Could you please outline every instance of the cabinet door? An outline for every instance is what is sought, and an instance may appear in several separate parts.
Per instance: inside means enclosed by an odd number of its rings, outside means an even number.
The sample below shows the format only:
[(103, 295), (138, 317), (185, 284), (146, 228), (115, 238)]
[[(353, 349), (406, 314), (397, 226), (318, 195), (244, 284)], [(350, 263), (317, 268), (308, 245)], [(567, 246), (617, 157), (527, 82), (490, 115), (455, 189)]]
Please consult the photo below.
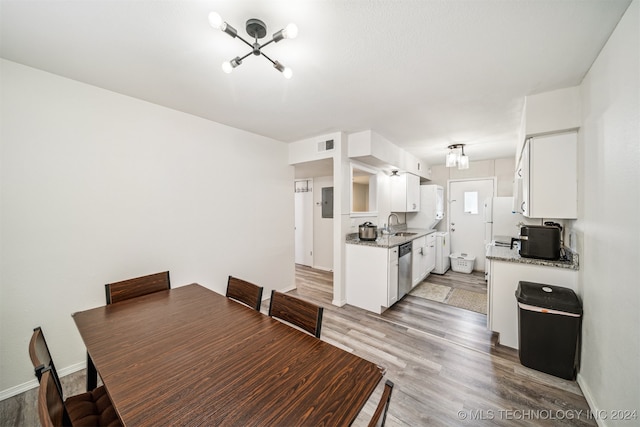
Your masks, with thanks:
[(526, 216), (534, 218), (563, 218), (570, 219), (577, 218), (577, 132), (571, 132), (533, 138), (530, 140), (529, 155), (529, 173), (528, 204)]
[(424, 262), (425, 254), (426, 236), (425, 236), (412, 240), (412, 287), (415, 287), (424, 277)]
[(420, 178), (416, 175), (410, 174), (406, 174), (407, 178), (407, 187), (406, 191), (407, 195), (406, 210), (408, 212), (415, 212), (419, 211), (420, 205)]
[(420, 180), (419, 176), (408, 173), (405, 173), (398, 176), (394, 176), (390, 177), (391, 186), (391, 212), (415, 212), (419, 211), (420, 205)]
[(524, 216), (529, 216), (529, 206), (530, 202), (529, 199), (530, 195), (529, 184), (531, 179), (530, 174), (530, 153), (531, 139), (528, 139), (525, 143), (522, 155), (522, 161), (521, 166), (519, 170), (521, 174), (521, 200), (519, 210)]
[(388, 296), (387, 307), (389, 307), (393, 304), (398, 301), (398, 276), (399, 272), (398, 247), (393, 248), (389, 249), (388, 279), (387, 281), (388, 285)]
[(429, 273), (435, 269), (435, 259), (436, 255), (435, 242), (435, 233), (432, 233), (427, 236), (426, 245), (426, 254), (424, 258), (424, 276), (428, 275)]
[(405, 212), (406, 208), (406, 174), (396, 176), (391, 176), (390, 179), (391, 205), (391, 212)]

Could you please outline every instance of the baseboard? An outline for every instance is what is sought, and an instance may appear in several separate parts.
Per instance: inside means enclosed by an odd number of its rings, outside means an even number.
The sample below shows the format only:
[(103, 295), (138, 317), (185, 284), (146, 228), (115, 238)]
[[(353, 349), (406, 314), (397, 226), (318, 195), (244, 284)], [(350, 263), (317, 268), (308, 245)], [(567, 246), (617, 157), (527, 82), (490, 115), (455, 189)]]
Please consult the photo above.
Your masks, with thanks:
[(39, 383), (35, 378), (27, 382), (1, 391), (0, 392), (0, 401), (7, 399), (25, 392), (37, 387)]
[[(583, 376), (578, 372), (577, 378), (577, 382), (587, 402), (589, 407), (592, 414), (598, 414), (599, 410), (596, 405), (592, 394), (590, 389), (583, 378)], [(596, 422), (599, 427), (606, 427), (607, 425), (606, 421), (600, 417), (594, 417)]]
[(327, 272), (331, 272), (334, 270), (331, 268), (324, 267), (322, 266), (317, 266), (315, 265), (311, 268)]
[[(29, 381), (7, 389), (0, 391), (0, 401), (7, 399), (25, 392), (35, 388), (39, 385), (38, 381), (35, 378)], [(81, 370), (86, 368), (86, 361), (85, 361), (57, 370), (60, 377), (63, 377), (70, 374)]]
[[(298, 288), (297, 287), (295, 284), (291, 286), (278, 291), (282, 293), (286, 293), (294, 290)], [(270, 294), (269, 292), (268, 298), (270, 298)]]

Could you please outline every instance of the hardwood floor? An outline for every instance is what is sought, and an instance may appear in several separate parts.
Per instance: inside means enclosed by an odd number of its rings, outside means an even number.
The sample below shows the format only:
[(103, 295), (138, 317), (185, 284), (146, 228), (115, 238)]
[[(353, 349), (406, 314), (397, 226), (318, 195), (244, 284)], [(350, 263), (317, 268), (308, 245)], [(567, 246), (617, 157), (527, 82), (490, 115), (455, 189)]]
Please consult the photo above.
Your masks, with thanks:
[[(524, 367), (519, 362), (517, 351), (494, 344), (491, 333), (487, 330), (485, 315), (408, 295), (380, 316), (348, 305), (337, 307), (332, 305), (332, 273), (297, 265), (297, 289), (292, 293), (325, 306), (321, 339), (353, 352), (386, 368), (386, 377), (395, 383), (387, 420), (387, 426), (474, 426), (478, 425), (529, 426), (596, 426), (595, 421), (588, 418), (589, 407), (577, 384)], [(353, 425), (359, 426), (366, 425), (374, 409), (374, 404), (382, 392), (382, 382)], [(434, 276), (454, 283), (452, 276)], [(463, 279), (452, 286), (466, 286)]]
[(487, 292), (487, 288), (484, 276), (484, 272), (478, 271), (474, 271), (470, 274), (455, 272), (452, 270), (448, 270), (444, 275), (430, 274), (425, 280), (431, 283), (447, 286), (457, 289), (461, 289), (478, 293)]
[[(291, 293), (325, 306), (321, 339), (373, 361), (386, 369), (386, 377), (395, 383), (386, 425), (390, 427), (401, 426), (596, 426), (596, 422), (588, 417), (589, 408), (577, 384), (521, 366), (516, 350), (494, 345), (491, 332), (486, 330), (486, 315), (408, 295), (380, 316), (348, 305), (337, 307), (332, 305), (333, 273), (296, 266), (297, 289)], [(36, 393), (35, 389), (0, 402), (0, 426), (37, 426)], [(353, 425), (366, 427), (383, 389), (382, 381)], [(85, 385), (85, 375), (82, 371), (62, 378), (66, 396), (79, 393)], [(455, 281), (455, 276), (435, 276), (431, 278), (451, 281), (447, 286), (466, 286), (462, 280)], [(268, 301), (262, 301), (262, 312), (268, 312)]]

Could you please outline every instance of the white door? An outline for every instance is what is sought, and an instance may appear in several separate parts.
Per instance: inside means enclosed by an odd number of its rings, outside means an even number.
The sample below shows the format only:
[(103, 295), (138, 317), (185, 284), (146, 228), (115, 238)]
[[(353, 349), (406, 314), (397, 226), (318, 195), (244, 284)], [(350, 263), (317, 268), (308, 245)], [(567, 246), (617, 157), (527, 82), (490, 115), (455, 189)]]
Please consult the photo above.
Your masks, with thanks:
[(313, 194), (311, 190), (304, 192), (295, 192), (295, 263), (313, 267)]
[(451, 243), (451, 253), (460, 252), (475, 256), (474, 270), (485, 271), (485, 241), (484, 200), (494, 196), (495, 182), (494, 178), (473, 180), (449, 181), (449, 227)]

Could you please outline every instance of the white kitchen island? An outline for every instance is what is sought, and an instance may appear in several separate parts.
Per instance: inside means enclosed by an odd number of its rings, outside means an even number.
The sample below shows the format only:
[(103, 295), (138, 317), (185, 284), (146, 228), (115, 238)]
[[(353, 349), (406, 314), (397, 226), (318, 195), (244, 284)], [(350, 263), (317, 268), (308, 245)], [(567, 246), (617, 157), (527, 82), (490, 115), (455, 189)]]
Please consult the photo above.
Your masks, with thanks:
[(487, 252), (488, 269), (489, 273), (488, 282), (488, 313), (487, 320), (489, 329), (499, 334), (499, 343), (515, 349), (519, 349), (519, 342), (518, 307), (515, 292), (520, 281), (524, 281), (554, 285), (565, 287), (576, 291), (578, 276), (578, 255), (568, 251), (568, 260), (558, 261), (551, 261), (523, 258), (518, 254), (517, 249), (495, 246), (489, 246)]

